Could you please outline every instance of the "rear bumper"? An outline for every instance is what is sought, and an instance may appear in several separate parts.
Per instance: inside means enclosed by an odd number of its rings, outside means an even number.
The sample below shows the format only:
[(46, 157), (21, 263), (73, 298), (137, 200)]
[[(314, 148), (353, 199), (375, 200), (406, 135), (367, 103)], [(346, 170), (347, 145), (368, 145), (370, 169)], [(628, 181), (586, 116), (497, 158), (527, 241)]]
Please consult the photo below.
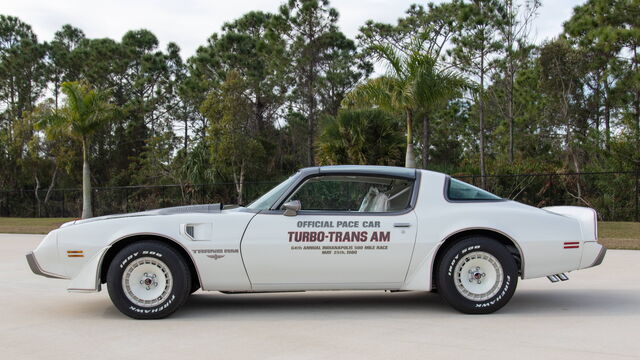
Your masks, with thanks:
[(606, 253), (607, 252), (607, 248), (604, 246), (602, 246), (602, 247), (596, 258), (590, 267), (596, 266), (600, 265), (603, 261)]
[(43, 276), (48, 278), (67, 279), (67, 277), (60, 275), (51, 273), (44, 270), (42, 268), (37, 261), (37, 260), (34, 253), (30, 252), (26, 254), (26, 256), (27, 262), (32, 272), (37, 275)]
[(582, 257), (580, 263), (580, 269), (592, 267), (600, 265), (603, 261), (607, 250), (604, 246), (594, 241), (588, 241), (583, 243), (582, 248)]

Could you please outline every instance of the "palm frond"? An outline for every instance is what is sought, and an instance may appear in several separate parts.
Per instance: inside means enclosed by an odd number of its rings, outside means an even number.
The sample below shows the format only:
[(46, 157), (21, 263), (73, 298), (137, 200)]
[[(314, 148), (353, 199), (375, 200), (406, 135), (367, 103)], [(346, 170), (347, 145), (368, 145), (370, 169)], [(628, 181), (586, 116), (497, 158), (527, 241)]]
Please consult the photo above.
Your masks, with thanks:
[(112, 108), (108, 101), (108, 96), (106, 93), (97, 91), (90, 88), (88, 84), (77, 82), (63, 82), (60, 88), (65, 96), (65, 106), (43, 118), (40, 125), (43, 129), (47, 128), (53, 131), (64, 131), (68, 133), (72, 136), (80, 139), (89, 137), (99, 129), (110, 116)]
[(343, 101), (344, 107), (365, 108), (377, 107), (386, 108), (394, 107), (393, 95), (395, 91), (394, 89), (398, 86), (396, 79), (391, 77), (383, 76), (377, 78), (371, 79), (357, 87), (347, 95)]
[(379, 60), (384, 60), (387, 64), (388, 75), (399, 78), (404, 78), (406, 75), (405, 63), (400, 52), (388, 45), (374, 45), (370, 48), (377, 56)]

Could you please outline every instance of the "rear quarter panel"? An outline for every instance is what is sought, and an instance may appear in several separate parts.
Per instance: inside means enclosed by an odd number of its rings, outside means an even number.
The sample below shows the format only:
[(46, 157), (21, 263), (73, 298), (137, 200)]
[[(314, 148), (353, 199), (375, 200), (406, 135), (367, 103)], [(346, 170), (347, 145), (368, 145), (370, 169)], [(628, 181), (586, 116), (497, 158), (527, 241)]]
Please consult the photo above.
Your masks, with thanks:
[(511, 201), (487, 202), (449, 202), (444, 198), (445, 175), (426, 171), (422, 175), (421, 187), (415, 211), (418, 218), (418, 231), (413, 255), (405, 283), (405, 289), (431, 289), (432, 268), (436, 253), (442, 244), (453, 235), (462, 231), (476, 229), (492, 230), (501, 233), (514, 241), (522, 254), (523, 259), (522, 278), (534, 278), (578, 269), (580, 264), (581, 249), (564, 249), (564, 241), (582, 241), (580, 226), (576, 220), (550, 213), (537, 208)]

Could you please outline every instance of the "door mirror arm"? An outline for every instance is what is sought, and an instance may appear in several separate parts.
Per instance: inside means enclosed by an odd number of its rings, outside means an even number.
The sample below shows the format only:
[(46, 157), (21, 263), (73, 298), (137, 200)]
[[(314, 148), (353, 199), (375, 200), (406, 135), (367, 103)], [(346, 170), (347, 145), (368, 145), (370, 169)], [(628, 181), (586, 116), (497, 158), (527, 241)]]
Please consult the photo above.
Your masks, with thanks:
[(283, 208), (285, 209), (284, 214), (286, 216), (296, 216), (298, 211), (300, 211), (301, 207), (301, 202), (298, 200), (293, 200), (283, 204)]

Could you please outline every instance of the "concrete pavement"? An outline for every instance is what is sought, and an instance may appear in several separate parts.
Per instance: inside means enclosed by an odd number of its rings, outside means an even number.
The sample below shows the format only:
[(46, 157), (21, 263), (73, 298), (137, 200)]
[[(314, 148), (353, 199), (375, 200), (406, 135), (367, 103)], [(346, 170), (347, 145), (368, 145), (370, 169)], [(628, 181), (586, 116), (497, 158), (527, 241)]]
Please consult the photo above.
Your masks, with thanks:
[(325, 292), (237, 295), (226, 295), (215, 292), (196, 292), (185, 306), (169, 318), (157, 321), (136, 321), (123, 316), (113, 307), (105, 290), (97, 294), (72, 294), (65, 291), (68, 281), (43, 278), (32, 274), (24, 258), (26, 252), (35, 248), (42, 236), (0, 234), (0, 356), (5, 359), (112, 359), (116, 358), (179, 359), (408, 359), (420, 358), (480, 359), (613, 359), (640, 358), (640, 251), (611, 250), (600, 267), (569, 273), (570, 281), (553, 284), (546, 279), (521, 281), (511, 303), (494, 315), (472, 316), (457, 313), (441, 301), (437, 294), (414, 292), (393, 293), (375, 292)]

